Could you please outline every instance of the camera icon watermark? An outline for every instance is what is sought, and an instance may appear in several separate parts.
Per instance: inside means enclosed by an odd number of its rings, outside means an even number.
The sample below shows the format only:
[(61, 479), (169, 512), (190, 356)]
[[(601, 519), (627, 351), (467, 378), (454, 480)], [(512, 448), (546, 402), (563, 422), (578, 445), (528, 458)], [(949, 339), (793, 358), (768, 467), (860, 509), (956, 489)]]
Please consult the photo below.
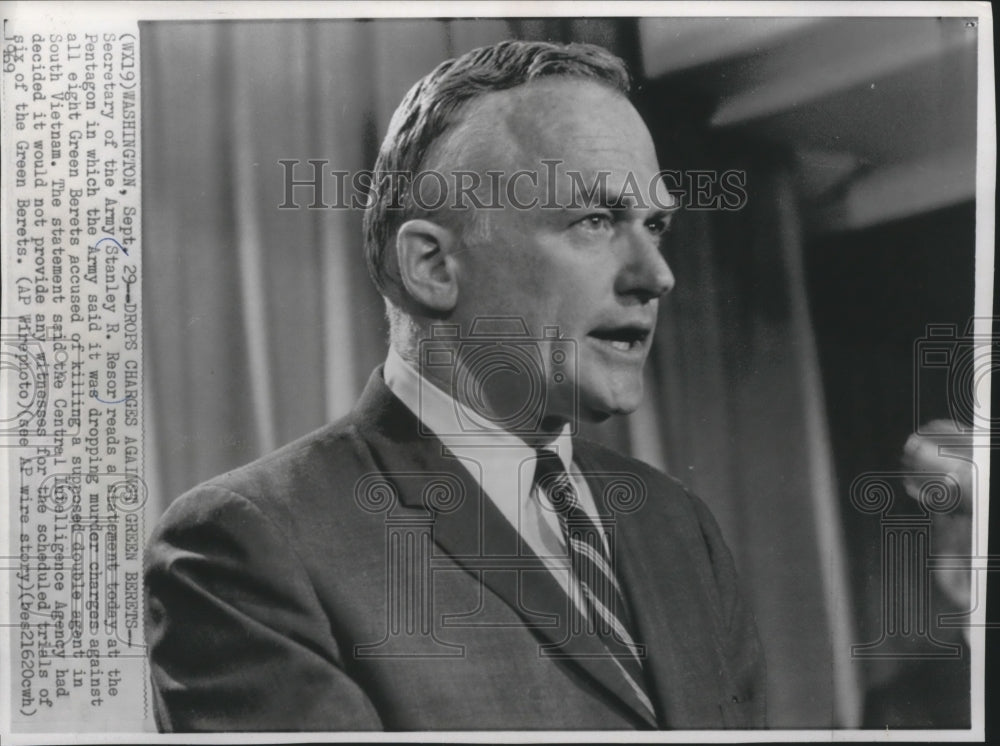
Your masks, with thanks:
[[(540, 336), (532, 336), (524, 319), (519, 317), (480, 317), (473, 322), (469, 335), (463, 338), (457, 324), (434, 324), (430, 338), (420, 341), (419, 351), (422, 374), (419, 405), (421, 435), (476, 435), (499, 429), (518, 436), (534, 435), (540, 432), (551, 404), (557, 403), (562, 417), (575, 432), (579, 405), (576, 385), (578, 360), (576, 341), (561, 337), (558, 326), (543, 326)], [(445, 383), (454, 401), (454, 418), (435, 434), (426, 424), (426, 410), (433, 407), (434, 392), (427, 388), (434, 385), (429, 378)]]
[(989, 414), (989, 386), (997, 366), (997, 338), (995, 333), (977, 332), (977, 324), (982, 327), (997, 323), (997, 319), (971, 318), (962, 333), (956, 324), (931, 324), (927, 326), (925, 336), (915, 341), (914, 372), (914, 432), (924, 434), (924, 423), (932, 420), (934, 415), (925, 401), (928, 396), (940, 398), (940, 393), (945, 392), (949, 418), (962, 426), (955, 434), (961, 438), (975, 432), (989, 433), (998, 420), (995, 414)]

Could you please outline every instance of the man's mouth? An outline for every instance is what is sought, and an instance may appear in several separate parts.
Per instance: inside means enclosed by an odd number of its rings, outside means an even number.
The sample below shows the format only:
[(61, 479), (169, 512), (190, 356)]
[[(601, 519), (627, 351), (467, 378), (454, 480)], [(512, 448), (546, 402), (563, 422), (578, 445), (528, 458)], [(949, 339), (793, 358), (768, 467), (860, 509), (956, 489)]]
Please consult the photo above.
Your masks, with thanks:
[(651, 329), (634, 325), (627, 325), (618, 327), (604, 327), (591, 331), (589, 336), (606, 343), (612, 348), (621, 352), (632, 352), (643, 348), (651, 333)]

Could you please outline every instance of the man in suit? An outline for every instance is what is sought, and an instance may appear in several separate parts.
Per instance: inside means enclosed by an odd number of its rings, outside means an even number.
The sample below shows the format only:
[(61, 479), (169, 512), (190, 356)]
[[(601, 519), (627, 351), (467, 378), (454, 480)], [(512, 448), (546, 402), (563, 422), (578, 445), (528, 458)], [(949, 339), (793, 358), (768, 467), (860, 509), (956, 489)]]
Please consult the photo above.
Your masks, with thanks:
[[(652, 138), (628, 98), (628, 75), (621, 61), (597, 46), (507, 42), (446, 61), (417, 84), (396, 111), (381, 149), (366, 215), (366, 258), (391, 320), (391, 350), (348, 417), (187, 493), (170, 506), (147, 546), (147, 634), (157, 721), (163, 730), (389, 730), (743, 728), (764, 726), (763, 663), (752, 617), (742, 599), (733, 561), (707, 508), (677, 482), (645, 464), (573, 436), (578, 424), (636, 409), (659, 300), (675, 282), (660, 250), (674, 206), (660, 179)], [(434, 178), (380, 178), (400, 173)]]

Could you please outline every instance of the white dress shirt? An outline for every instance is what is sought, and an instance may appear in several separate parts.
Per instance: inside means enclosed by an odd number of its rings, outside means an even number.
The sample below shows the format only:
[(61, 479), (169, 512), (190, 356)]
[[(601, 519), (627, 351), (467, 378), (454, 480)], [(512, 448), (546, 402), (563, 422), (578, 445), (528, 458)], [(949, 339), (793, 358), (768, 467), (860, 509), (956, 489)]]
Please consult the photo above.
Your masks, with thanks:
[[(531, 549), (543, 562), (586, 617), (582, 594), (577, 587), (570, 593), (570, 583), (576, 584), (568, 568), (566, 551), (558, 515), (550, 506), (546, 497), (533, 487), (536, 456), (534, 450), (518, 437), (496, 426), (491, 426), (422, 375), (390, 346), (384, 366), (384, 379), (389, 388), (470, 472), (485, 493)], [(593, 520), (598, 516), (589, 486), (572, 463), (572, 442), (567, 424), (561, 432), (547, 447), (557, 453), (574, 484), (582, 508)], [(461, 421), (482, 423), (483, 430), (474, 434), (462, 431)]]

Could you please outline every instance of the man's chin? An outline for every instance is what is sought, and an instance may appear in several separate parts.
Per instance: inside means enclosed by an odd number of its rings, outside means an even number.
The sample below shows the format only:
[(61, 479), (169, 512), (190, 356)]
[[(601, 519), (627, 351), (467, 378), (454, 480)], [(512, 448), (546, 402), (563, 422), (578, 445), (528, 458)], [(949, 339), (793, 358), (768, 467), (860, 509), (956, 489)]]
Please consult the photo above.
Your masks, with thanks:
[(611, 397), (596, 397), (592, 398), (581, 396), (580, 406), (581, 418), (594, 423), (601, 423), (613, 416), (629, 415), (637, 410), (642, 400), (642, 389), (640, 385), (637, 390)]

